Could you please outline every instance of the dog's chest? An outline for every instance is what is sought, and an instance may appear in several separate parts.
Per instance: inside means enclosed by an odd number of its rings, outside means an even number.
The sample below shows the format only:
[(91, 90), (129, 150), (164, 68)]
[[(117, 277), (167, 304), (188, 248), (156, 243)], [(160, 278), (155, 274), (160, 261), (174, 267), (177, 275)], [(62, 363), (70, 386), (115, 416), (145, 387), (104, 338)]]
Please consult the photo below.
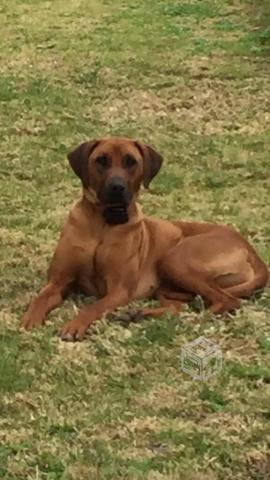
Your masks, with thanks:
[(140, 235), (137, 239), (135, 236), (126, 236), (124, 242), (122, 235), (109, 241), (103, 242), (98, 245), (95, 251), (94, 260), (94, 276), (96, 285), (100, 295), (105, 295), (107, 290), (107, 280), (109, 279), (126, 283), (128, 282), (133, 292), (133, 298), (143, 298), (152, 296), (158, 287), (158, 276), (154, 264), (144, 259), (141, 263), (140, 252)]
[(139, 277), (136, 289), (134, 293), (134, 299), (140, 299), (148, 297), (152, 297), (159, 286), (159, 283), (158, 276), (154, 268), (152, 269), (147, 270), (149, 271), (142, 271)]
[(119, 249), (115, 248), (115, 245), (105, 242), (100, 242), (96, 247), (94, 252), (93, 259), (93, 280), (98, 292), (99, 296), (105, 296), (108, 288), (107, 281), (114, 276), (116, 279), (121, 271), (122, 265), (122, 260), (120, 252), (119, 254)]

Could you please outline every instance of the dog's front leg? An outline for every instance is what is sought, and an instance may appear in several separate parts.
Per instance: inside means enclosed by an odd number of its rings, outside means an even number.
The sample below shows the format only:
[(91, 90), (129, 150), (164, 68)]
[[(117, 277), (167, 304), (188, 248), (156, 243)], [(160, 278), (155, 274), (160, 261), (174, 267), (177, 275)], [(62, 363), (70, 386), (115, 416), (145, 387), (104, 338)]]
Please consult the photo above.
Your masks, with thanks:
[(40, 292), (37, 297), (33, 299), (27, 311), (24, 315), (22, 319), (21, 324), (24, 329), (29, 330), (34, 327), (39, 326), (43, 324), (48, 313), (53, 309), (61, 305), (63, 301), (63, 286), (53, 282), (49, 282)]
[(120, 306), (127, 304), (130, 298), (130, 296), (128, 288), (122, 284), (114, 286), (108, 293), (106, 296), (90, 305), (80, 310), (77, 316), (70, 322), (64, 326), (60, 332), (60, 338), (65, 341), (81, 341), (84, 337), (88, 329), (93, 322), (102, 317), (106, 313), (111, 312)]

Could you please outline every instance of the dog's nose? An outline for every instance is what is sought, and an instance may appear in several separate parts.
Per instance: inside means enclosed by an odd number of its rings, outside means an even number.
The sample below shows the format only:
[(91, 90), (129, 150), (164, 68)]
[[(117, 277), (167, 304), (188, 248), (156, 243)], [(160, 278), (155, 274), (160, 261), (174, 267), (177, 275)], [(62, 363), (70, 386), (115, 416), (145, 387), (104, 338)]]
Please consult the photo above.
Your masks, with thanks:
[(115, 194), (123, 194), (125, 190), (126, 187), (125, 182), (121, 177), (112, 177), (110, 181), (108, 187), (111, 193)]
[(99, 194), (99, 197), (102, 203), (107, 204), (115, 205), (119, 204), (123, 204), (127, 205), (132, 199), (132, 194), (128, 185), (125, 179), (119, 176), (114, 176), (109, 178), (107, 182)]

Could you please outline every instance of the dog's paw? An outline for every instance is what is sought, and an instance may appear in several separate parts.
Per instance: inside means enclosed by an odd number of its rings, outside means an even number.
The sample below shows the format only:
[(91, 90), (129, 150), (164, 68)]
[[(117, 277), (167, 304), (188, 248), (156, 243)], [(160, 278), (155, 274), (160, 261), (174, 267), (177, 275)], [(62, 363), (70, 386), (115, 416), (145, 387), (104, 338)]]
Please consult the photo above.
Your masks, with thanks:
[(142, 309), (137, 308), (133, 308), (131, 309), (130, 309), (121, 313), (121, 314), (117, 316), (117, 320), (124, 326), (128, 327), (131, 323), (136, 323), (140, 322), (143, 318), (143, 313)]
[(235, 312), (241, 305), (241, 300), (236, 298), (235, 299), (231, 299), (227, 301), (222, 302), (218, 302), (212, 305), (211, 304), (210, 310), (213, 314), (218, 315), (230, 314), (235, 313)]
[(81, 322), (76, 319), (74, 319), (68, 323), (61, 329), (59, 333), (59, 337), (64, 341), (70, 342), (81, 341), (83, 340), (86, 334), (88, 327), (89, 326)]
[(23, 317), (20, 324), (21, 328), (28, 331), (31, 330), (36, 327), (43, 325), (43, 323), (44, 323), (42, 318), (26, 312), (26, 313)]

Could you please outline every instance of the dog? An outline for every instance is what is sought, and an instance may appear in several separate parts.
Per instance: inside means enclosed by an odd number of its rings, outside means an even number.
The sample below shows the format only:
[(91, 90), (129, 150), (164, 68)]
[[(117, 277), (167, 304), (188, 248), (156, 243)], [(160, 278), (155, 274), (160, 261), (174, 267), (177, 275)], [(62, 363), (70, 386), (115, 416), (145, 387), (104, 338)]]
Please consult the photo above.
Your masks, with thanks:
[(160, 169), (163, 161), (162, 157), (156, 150), (142, 142), (123, 137), (113, 137), (87, 141), (68, 154), (70, 166), (81, 181), (83, 189), (82, 197), (73, 207), (65, 223), (48, 271), (48, 282), (32, 302), (22, 321), (22, 326), (27, 330), (44, 323), (48, 312), (61, 305), (70, 288), (79, 287), (85, 294), (97, 297), (95, 302), (82, 308), (74, 318), (61, 329), (60, 338), (66, 341), (82, 340), (91, 324), (104, 315), (136, 299), (157, 298), (160, 302), (160, 307), (143, 309), (142, 315), (158, 316), (166, 311), (179, 312), (183, 303), (200, 294), (215, 315), (233, 311), (240, 306), (241, 298), (249, 297), (253, 292), (264, 287), (268, 280), (268, 269), (250, 244), (239, 233), (229, 226), (206, 223), (184, 222), (173, 222), (144, 216), (136, 202), (142, 183), (146, 189)]

